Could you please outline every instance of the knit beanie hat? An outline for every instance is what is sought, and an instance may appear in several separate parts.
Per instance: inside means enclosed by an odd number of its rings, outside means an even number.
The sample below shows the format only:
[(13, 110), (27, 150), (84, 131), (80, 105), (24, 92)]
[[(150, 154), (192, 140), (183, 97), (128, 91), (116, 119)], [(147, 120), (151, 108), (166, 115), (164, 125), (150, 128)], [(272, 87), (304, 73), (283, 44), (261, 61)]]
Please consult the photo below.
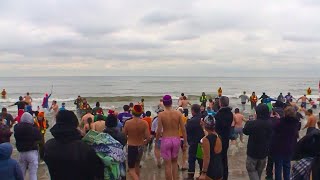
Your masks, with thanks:
[(169, 95), (165, 95), (163, 98), (163, 102), (164, 106), (171, 106), (172, 104), (172, 97)]
[(143, 115), (143, 109), (141, 105), (137, 104), (138, 105), (134, 105), (132, 109), (132, 115), (137, 116), (135, 117), (140, 117), (141, 115), (142, 113)]
[(31, 114), (27, 112), (23, 113), (23, 115), (21, 116), (21, 120), (20, 121), (25, 123), (34, 124), (34, 122), (33, 118)]

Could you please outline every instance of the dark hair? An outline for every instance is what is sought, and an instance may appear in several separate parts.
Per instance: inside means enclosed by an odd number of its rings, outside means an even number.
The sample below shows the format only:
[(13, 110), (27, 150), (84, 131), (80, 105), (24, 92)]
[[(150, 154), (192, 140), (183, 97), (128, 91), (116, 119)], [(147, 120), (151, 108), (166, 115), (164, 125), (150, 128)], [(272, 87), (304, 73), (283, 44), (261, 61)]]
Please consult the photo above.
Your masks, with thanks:
[(194, 104), (191, 106), (191, 110), (195, 113), (197, 114), (200, 113), (200, 105), (196, 104)]
[(79, 124), (77, 116), (71, 111), (66, 110), (64, 111), (59, 111), (56, 117), (56, 120), (57, 124), (62, 124), (70, 127), (70, 126), (74, 128), (78, 127)]
[(56, 104), (58, 102), (56, 100), (52, 100), (54, 101), (52, 102)]
[(105, 123), (106, 127), (109, 128), (117, 127), (118, 121), (117, 117), (114, 115), (112, 114), (108, 116)]
[(19, 100), (22, 101), (23, 99), (22, 95), (21, 97), (20, 95)]
[(133, 107), (135, 105), (133, 103), (129, 103), (129, 107)]
[(144, 102), (144, 99), (142, 97), (141, 102)]
[(150, 111), (146, 111), (146, 116), (149, 117), (151, 116), (151, 112)]
[(185, 96), (183, 96), (183, 100), (187, 100), (187, 97)]
[(209, 102), (213, 102), (213, 101), (210, 97)]
[(236, 107), (235, 112), (235, 113), (239, 113), (240, 112), (238, 107), (237, 109)]
[(130, 110), (130, 106), (128, 105), (124, 105), (123, 108), (124, 111), (129, 111)]
[(3, 107), (2, 110), (2, 112), (7, 112), (7, 108)]
[(312, 109), (308, 109), (307, 112), (311, 114), (313, 114), (313, 110)]
[(100, 107), (100, 102), (96, 102), (96, 107)]
[(265, 119), (263, 120), (270, 118), (270, 114), (268, 106), (266, 104), (260, 103), (262, 104), (259, 104), (256, 108), (257, 119)]
[(28, 92), (25, 94), (30, 95), (30, 93)]
[(91, 117), (87, 119), (88, 124), (89, 126), (89, 130), (91, 130), (91, 124), (93, 121)]
[(99, 114), (97, 116), (97, 120), (105, 120), (103, 115)]
[(181, 96), (185, 96), (184, 93), (181, 93)]
[(220, 102), (222, 107), (226, 107), (229, 106), (229, 98), (225, 96), (221, 96), (220, 98)]

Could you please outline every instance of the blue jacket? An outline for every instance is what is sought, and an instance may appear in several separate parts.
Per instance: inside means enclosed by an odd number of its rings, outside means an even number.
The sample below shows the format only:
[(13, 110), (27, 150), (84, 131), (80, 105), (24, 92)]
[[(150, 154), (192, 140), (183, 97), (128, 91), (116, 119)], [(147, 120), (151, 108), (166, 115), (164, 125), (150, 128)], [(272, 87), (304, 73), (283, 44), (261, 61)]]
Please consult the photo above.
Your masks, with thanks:
[(13, 148), (12, 147), (10, 143), (3, 143), (1, 144), (0, 145), (0, 179), (3, 180), (24, 180), (23, 175), (20, 167), (16, 160), (11, 159), (11, 156)]

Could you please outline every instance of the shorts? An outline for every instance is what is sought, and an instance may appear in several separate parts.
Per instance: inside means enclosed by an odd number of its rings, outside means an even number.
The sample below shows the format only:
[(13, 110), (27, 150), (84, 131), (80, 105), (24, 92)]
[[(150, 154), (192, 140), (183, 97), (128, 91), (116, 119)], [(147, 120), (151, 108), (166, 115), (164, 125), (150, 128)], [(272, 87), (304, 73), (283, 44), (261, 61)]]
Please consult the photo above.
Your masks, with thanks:
[(306, 108), (307, 103), (306, 102), (302, 102), (301, 105), (302, 108)]
[(184, 109), (183, 112), (186, 118), (187, 117), (188, 117), (189, 110), (188, 109)]
[(241, 102), (242, 105), (245, 105), (247, 103), (245, 102)]
[(161, 143), (161, 155), (164, 160), (170, 160), (178, 157), (180, 146), (181, 146), (180, 137), (164, 137), (166, 138), (162, 138)]
[(243, 135), (243, 128), (234, 128), (234, 133), (237, 135)]
[(141, 160), (143, 155), (144, 147), (145, 146), (132, 146), (128, 145), (128, 166), (130, 169), (135, 168), (135, 165), (140, 163)]

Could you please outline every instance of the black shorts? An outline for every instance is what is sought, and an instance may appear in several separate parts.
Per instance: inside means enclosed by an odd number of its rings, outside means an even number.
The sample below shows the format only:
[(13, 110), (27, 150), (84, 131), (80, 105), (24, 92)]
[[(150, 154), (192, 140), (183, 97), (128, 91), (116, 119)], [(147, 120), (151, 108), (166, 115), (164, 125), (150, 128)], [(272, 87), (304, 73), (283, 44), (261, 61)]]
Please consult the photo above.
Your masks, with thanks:
[(184, 109), (183, 112), (186, 118), (187, 117), (188, 117), (189, 110), (188, 109)]
[(129, 144), (128, 149), (128, 167), (131, 168), (135, 168), (136, 163), (137, 164), (139, 165), (140, 161), (141, 161), (144, 149), (144, 146), (130, 146)]

